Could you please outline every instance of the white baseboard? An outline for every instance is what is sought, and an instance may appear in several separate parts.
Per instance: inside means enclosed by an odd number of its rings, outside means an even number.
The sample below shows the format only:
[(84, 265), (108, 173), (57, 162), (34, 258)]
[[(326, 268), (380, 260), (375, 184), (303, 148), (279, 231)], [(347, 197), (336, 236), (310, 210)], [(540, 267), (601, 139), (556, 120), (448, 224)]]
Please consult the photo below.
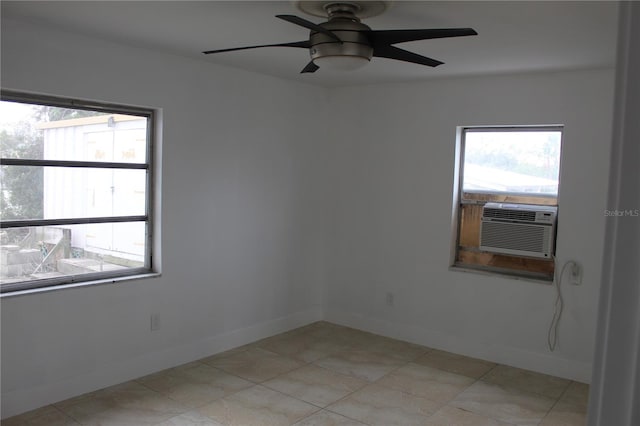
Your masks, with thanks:
[(586, 383), (590, 383), (592, 371), (592, 364), (524, 350), (502, 345), (490, 345), (467, 338), (460, 338), (429, 329), (425, 327), (395, 323), (351, 313), (330, 310), (325, 312), (325, 320), (337, 324), (434, 348), (528, 370)]
[(322, 320), (324, 315), (321, 307), (316, 307), (311, 309), (253, 325), (226, 333), (183, 345), (152, 352), (111, 365), (107, 365), (87, 374), (71, 377), (65, 380), (25, 389), (20, 389), (2, 393), (2, 403), (1, 418), (6, 418), (53, 403), (147, 375), (159, 371), (196, 360), (299, 327)]
[(423, 345), (434, 348), (565, 378), (589, 384), (593, 365), (505, 346), (489, 345), (467, 339), (463, 339), (421, 327), (391, 322), (333, 310), (324, 312), (321, 306), (309, 310), (278, 318), (184, 345), (151, 352), (113, 365), (103, 366), (98, 370), (61, 381), (30, 388), (10, 391), (2, 394), (2, 419), (76, 396), (209, 356), (236, 347), (321, 320)]

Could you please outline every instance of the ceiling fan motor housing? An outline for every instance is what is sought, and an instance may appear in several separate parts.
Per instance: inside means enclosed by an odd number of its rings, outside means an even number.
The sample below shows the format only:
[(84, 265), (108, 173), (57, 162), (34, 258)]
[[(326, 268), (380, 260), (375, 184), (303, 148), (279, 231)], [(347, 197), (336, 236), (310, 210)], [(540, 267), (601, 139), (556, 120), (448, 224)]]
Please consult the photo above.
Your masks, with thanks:
[(347, 57), (362, 58), (370, 62), (374, 50), (365, 32), (370, 31), (370, 27), (360, 22), (351, 11), (340, 10), (330, 14), (330, 20), (319, 25), (335, 34), (343, 42), (341, 43), (325, 34), (312, 31), (310, 38), (311, 47), (310, 50), (311, 59), (313, 60), (330, 57)]
[(319, 25), (329, 30), (341, 39), (341, 43), (324, 34), (311, 31), (311, 47), (310, 51), (312, 60), (323, 58), (330, 56), (353, 56), (366, 59), (370, 61), (373, 54), (373, 49), (365, 32), (371, 29), (366, 25), (360, 22), (345, 18), (336, 18)]

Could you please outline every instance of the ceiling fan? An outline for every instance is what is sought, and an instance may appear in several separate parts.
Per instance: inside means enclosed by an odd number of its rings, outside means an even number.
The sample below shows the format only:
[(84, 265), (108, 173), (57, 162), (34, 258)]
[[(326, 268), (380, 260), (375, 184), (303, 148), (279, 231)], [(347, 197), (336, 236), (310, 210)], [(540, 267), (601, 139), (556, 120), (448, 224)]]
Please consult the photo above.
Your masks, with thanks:
[(367, 64), (373, 56), (408, 62), (433, 67), (443, 64), (443, 62), (395, 47), (397, 43), (429, 39), (477, 35), (476, 31), (470, 28), (374, 30), (361, 22), (359, 17), (370, 17), (380, 14), (388, 8), (390, 1), (294, 1), (295, 5), (304, 12), (316, 16), (328, 17), (328, 21), (317, 24), (294, 15), (276, 15), (277, 18), (311, 30), (309, 40), (285, 43), (258, 45), (224, 49), (203, 51), (204, 54), (211, 54), (266, 47), (292, 47), (309, 49), (311, 60), (300, 73), (312, 73), (323, 67), (348, 70), (355, 69)]

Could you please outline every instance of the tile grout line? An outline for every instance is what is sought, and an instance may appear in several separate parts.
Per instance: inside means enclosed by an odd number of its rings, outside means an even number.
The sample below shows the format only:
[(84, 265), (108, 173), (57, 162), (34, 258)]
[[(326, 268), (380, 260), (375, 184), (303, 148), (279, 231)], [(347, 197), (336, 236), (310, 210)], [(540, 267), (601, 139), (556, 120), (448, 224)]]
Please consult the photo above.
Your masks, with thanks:
[(542, 418), (540, 422), (544, 421), (544, 420), (559, 403), (564, 395), (566, 394), (573, 381), (569, 381), (562, 393), (560, 395)]

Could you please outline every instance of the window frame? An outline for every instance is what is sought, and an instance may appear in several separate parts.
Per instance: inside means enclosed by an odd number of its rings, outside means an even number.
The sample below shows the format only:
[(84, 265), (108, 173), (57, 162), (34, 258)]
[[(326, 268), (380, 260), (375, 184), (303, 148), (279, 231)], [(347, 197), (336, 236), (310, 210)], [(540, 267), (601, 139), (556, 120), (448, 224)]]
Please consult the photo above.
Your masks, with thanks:
[(157, 189), (155, 185), (156, 161), (155, 156), (157, 112), (153, 109), (148, 108), (28, 93), (2, 89), (0, 93), (0, 100), (29, 104), (117, 114), (126, 114), (146, 118), (146, 161), (142, 163), (86, 161), (76, 160), (61, 160), (0, 158), (0, 166), (24, 166), (103, 169), (145, 170), (145, 213), (141, 215), (85, 217), (72, 217), (53, 219), (34, 219), (0, 220), (0, 230), (25, 227), (120, 223), (127, 222), (144, 222), (146, 227), (144, 262), (144, 266), (132, 267), (118, 271), (107, 271), (76, 274), (69, 274), (59, 277), (20, 281), (0, 285), (0, 297), (18, 294), (33, 290), (53, 290), (70, 286), (100, 284), (159, 275), (159, 270), (154, 261), (154, 253), (156, 241), (155, 232), (156, 227), (154, 209)]
[[(559, 208), (560, 183), (564, 126), (560, 124), (553, 125), (461, 126), (457, 128), (456, 148), (457, 152), (454, 177), (454, 198), (453, 202), (454, 210), (452, 217), (455, 222), (452, 226), (453, 234), (450, 267), (455, 270), (462, 270), (483, 273), (491, 273), (518, 278), (531, 279), (537, 281), (552, 282), (554, 278), (556, 244), (554, 244), (554, 255), (549, 259), (540, 259), (524, 256), (498, 254), (476, 250), (477, 254), (486, 254), (502, 260), (506, 263), (516, 263), (520, 261), (524, 265), (515, 268), (485, 264), (481, 261), (477, 263), (471, 263), (460, 261), (460, 253), (468, 251), (470, 247), (460, 246), (463, 222), (463, 207), (469, 205), (481, 207), (488, 202), (497, 202), (555, 206)], [(561, 135), (560, 142), (558, 188), (556, 195), (538, 193), (485, 191), (481, 190), (473, 191), (463, 191), (466, 142), (466, 136), (469, 131), (476, 132), (530, 132), (559, 131)], [(556, 238), (558, 225), (556, 221)], [(547, 268), (546, 272), (538, 271)]]

